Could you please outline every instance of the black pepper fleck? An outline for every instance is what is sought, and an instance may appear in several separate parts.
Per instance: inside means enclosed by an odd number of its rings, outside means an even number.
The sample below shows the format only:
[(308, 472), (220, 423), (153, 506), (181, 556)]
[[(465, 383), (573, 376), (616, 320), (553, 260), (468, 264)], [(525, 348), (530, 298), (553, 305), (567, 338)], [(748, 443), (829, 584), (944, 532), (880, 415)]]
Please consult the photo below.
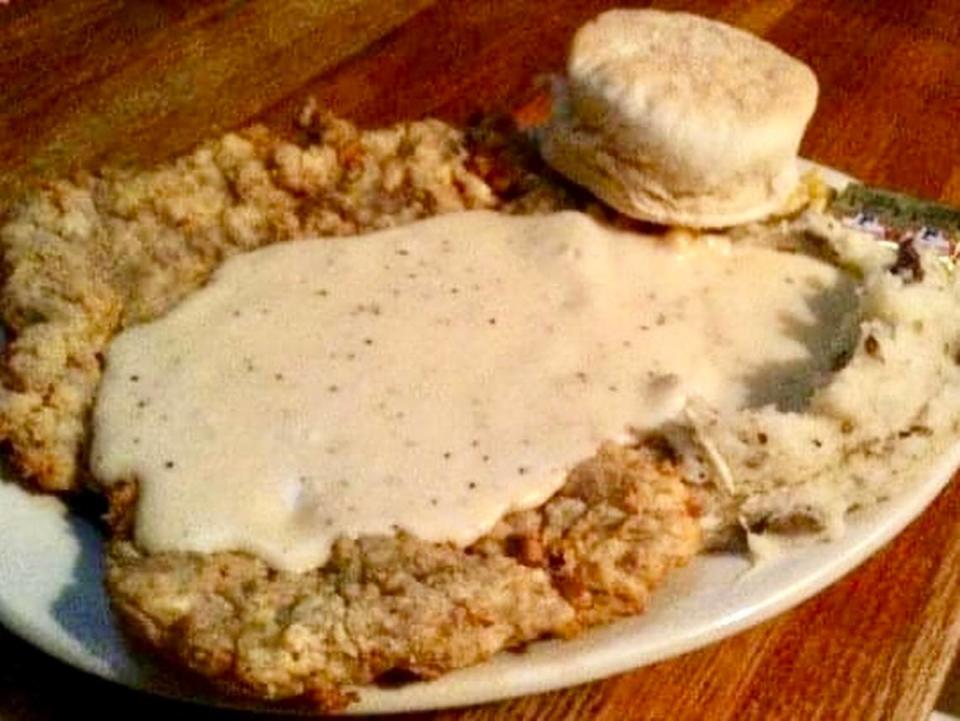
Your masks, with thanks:
[(835, 372), (841, 370), (847, 363), (850, 359), (850, 351), (845, 351), (837, 354), (831, 359), (831, 370)]
[(922, 281), (925, 275), (919, 252), (912, 241), (899, 242), (896, 262), (890, 270), (907, 280), (911, 280), (915, 282)]
[(339, 391), (339, 387), (336, 385), (332, 385), (328, 386), (328, 391), (332, 393), (335, 393)]
[(434, 497), (434, 498), (429, 499), (432, 506), (437, 506), (438, 504), (438, 499)]
[(492, 326), (495, 325), (496, 325), (496, 318), (492, 317), (487, 320), (488, 324)]
[(452, 453), (448, 451), (443, 453), (443, 458), (445, 459), (449, 459), (452, 457)]
[(169, 460), (164, 463), (164, 467), (168, 469), (172, 469), (175, 465), (173, 461)]
[(369, 346), (373, 344), (373, 339), (369, 338), (365, 338), (364, 340), (364, 344)]
[(761, 445), (765, 445), (768, 441), (768, 437), (765, 433), (761, 432), (760, 431), (757, 435), (757, 439), (758, 441)]
[(278, 381), (282, 381), (284, 380), (284, 376), (283, 374), (278, 372), (274, 374), (274, 378)]
[(138, 382), (140, 379), (139, 375), (134, 374), (129, 377), (130, 382)]
[(145, 408), (148, 404), (149, 403), (145, 400), (140, 399), (137, 403), (137, 407), (143, 409), (141, 408)]
[(363, 313), (365, 312), (378, 317), (381, 313), (381, 308), (379, 304), (375, 302), (371, 302), (367, 304), (358, 304), (356, 308), (356, 313)]
[(528, 471), (527, 467), (523, 466), (519, 466), (521, 467), (518, 467), (517, 471), (519, 475), (525, 475)]
[(472, 481), (468, 483), (468, 488), (471, 489), (471, 490), (476, 488), (477, 486), (476, 482), (475, 482)]
[(327, 297), (328, 293), (327, 289), (319, 289), (315, 291), (314, 290), (314, 295), (318, 296), (319, 297)]
[(899, 432), (898, 435), (901, 438), (907, 438), (915, 435), (926, 436), (930, 436), (933, 432), (929, 427), (917, 424), (914, 424), (907, 429)]

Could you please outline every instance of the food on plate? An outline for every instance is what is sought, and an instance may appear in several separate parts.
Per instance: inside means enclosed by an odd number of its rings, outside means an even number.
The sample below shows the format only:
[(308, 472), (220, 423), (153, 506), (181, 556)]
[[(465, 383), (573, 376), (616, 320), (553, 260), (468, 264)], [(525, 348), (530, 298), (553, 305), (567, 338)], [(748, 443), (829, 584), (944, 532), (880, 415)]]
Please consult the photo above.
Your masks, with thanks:
[(742, 408), (763, 394), (797, 403), (849, 344), (848, 317), (856, 307), (855, 284), (846, 272), (811, 256), (713, 236), (680, 251), (664, 239), (616, 229), (576, 211), (520, 217), (489, 211), (454, 213), (338, 242), (320, 239), (276, 245), (231, 258), (199, 289), (160, 319), (125, 330), (110, 343), (92, 420), (91, 471), (99, 484), (135, 483), (139, 490), (134, 538), (145, 551), (248, 551), (287, 571), (304, 571), (324, 564), (335, 539), (405, 531), (422, 540), (466, 546), (474, 542), (509, 511), (540, 506), (557, 490), (573, 467), (607, 441), (631, 443), (634, 429), (652, 429), (678, 417), (692, 398), (724, 412)]
[(723, 227), (763, 218), (780, 208), (797, 183), (796, 157), (802, 134), (814, 110), (819, 86), (813, 73), (805, 64), (753, 35), (718, 22), (690, 14), (643, 9), (607, 11), (580, 29), (573, 40), (568, 61), (568, 81), (560, 90), (552, 118), (544, 133), (543, 156), (558, 170), (628, 216), (657, 223), (697, 227)]
[[(697, 496), (704, 506), (704, 532), (722, 542), (734, 524), (756, 531), (791, 533), (815, 529), (834, 536), (842, 534), (846, 513), (891, 497), (955, 442), (960, 429), (960, 330), (956, 322), (960, 305), (960, 284), (953, 270), (935, 250), (912, 248), (918, 264), (904, 267), (902, 250), (879, 242), (871, 235), (850, 229), (833, 216), (808, 211), (790, 225), (792, 239), (777, 241), (784, 250), (812, 252), (844, 269), (857, 284), (850, 316), (838, 315), (822, 298), (812, 300), (810, 309), (817, 322), (808, 327), (794, 326), (794, 332), (833, 359), (807, 387), (797, 386), (797, 367), (783, 366), (764, 380), (774, 392), (757, 395), (749, 406), (730, 413), (694, 400), (687, 408), (688, 422), (666, 431), (678, 449), (690, 443), (688, 476), (695, 479), (700, 462), (714, 469), (711, 489)], [(823, 348), (810, 332), (818, 323), (837, 323), (833, 347)]]
[[(609, 445), (577, 467), (551, 499), (539, 507), (508, 514), (480, 539), (466, 548), (422, 541), (404, 533), (338, 539), (324, 567), (300, 573), (279, 571), (251, 554), (228, 552), (206, 554), (183, 552), (145, 553), (120, 534), (111, 544), (107, 560), (107, 586), (119, 617), (133, 634), (178, 664), (209, 678), (225, 691), (264, 698), (294, 698), (325, 709), (340, 708), (354, 698), (356, 686), (396, 673), (425, 678), (484, 660), (496, 652), (546, 636), (569, 636), (590, 626), (644, 610), (651, 590), (675, 567), (684, 563), (700, 548), (700, 533), (689, 491), (660, 452)], [(120, 515), (133, 513), (132, 506), (114, 505)]]
[[(105, 582), (118, 618), (141, 644), (231, 693), (340, 710), (362, 686), (397, 674), (431, 678), (540, 638), (565, 637), (643, 610), (658, 585), (701, 550), (765, 550), (780, 539), (835, 537), (850, 511), (882, 501), (918, 478), (960, 432), (960, 288), (950, 255), (921, 232), (878, 238), (817, 180), (795, 178), (795, 150), (816, 98), (816, 84), (806, 67), (745, 33), (687, 15), (634, 11), (604, 14), (578, 34), (572, 50), (569, 88), (545, 131), (528, 134), (508, 125), (458, 130), (434, 120), (364, 131), (308, 108), (299, 143), (256, 129), (225, 135), (179, 160), (142, 173), (112, 172), (49, 184), (14, 209), (0, 232), (5, 275), (0, 304), (11, 339), (3, 364), (0, 429), (15, 468), (32, 487), (54, 492), (91, 488), (109, 500)], [(548, 162), (606, 202), (598, 202), (541, 162), (536, 137)]]
[(6, 349), (0, 405), (0, 434), (6, 441), (14, 468), (31, 485), (51, 492), (80, 489), (84, 469), (77, 465), (87, 437), (87, 418), (101, 373), (102, 354), (112, 336), (124, 327), (155, 318), (199, 286), (226, 257), (274, 242), (313, 236), (348, 235), (454, 210), (493, 207), (498, 203), (488, 184), (470, 170), (462, 133), (438, 121), (406, 123), (363, 134), (347, 122), (319, 117), (311, 110), (303, 117), (307, 138), (321, 141), (303, 147), (257, 128), (206, 143), (191, 154), (145, 173), (108, 171), (101, 177), (87, 175), (76, 182), (54, 181), (12, 209), (0, 233), (5, 273), (0, 305), (3, 321), (12, 338)]

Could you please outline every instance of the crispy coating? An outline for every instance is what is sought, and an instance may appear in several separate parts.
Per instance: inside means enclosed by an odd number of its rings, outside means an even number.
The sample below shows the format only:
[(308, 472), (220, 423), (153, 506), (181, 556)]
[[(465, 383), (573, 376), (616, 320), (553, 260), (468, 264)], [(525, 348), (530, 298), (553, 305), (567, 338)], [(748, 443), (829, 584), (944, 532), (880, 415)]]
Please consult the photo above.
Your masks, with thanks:
[(0, 231), (3, 283), (0, 293), (0, 316), (10, 337), (0, 372), (0, 435), (19, 474), (36, 488), (53, 491), (76, 490), (81, 482), (87, 418), (101, 373), (101, 354), (112, 336), (127, 325), (156, 318), (205, 281), (214, 268), (230, 255), (274, 242), (317, 236), (342, 236), (392, 226), (441, 213), (499, 205), (497, 197), (477, 173), (469, 169), (464, 134), (434, 119), (402, 124), (380, 130), (360, 131), (344, 120), (304, 117), (309, 143), (289, 143), (261, 128), (228, 134), (175, 161), (145, 172), (106, 171), (102, 176), (50, 183), (15, 207)]
[[(135, 481), (106, 488), (113, 539), (107, 544), (106, 585), (118, 617), (131, 634), (165, 657), (233, 693), (266, 699), (289, 699), (328, 711), (345, 707), (358, 687), (396, 671), (426, 678), (484, 660), (499, 651), (547, 636), (565, 636), (643, 609), (651, 592), (670, 570), (685, 563), (702, 545), (697, 510), (673, 463), (654, 450), (607, 446), (573, 471), (560, 491), (541, 507), (511, 514), (469, 549), (430, 543), (407, 536), (340, 539), (325, 567), (304, 574), (280, 573), (246, 554), (141, 553), (130, 540), (137, 494)], [(510, 124), (482, 125), (465, 135), (437, 121), (406, 123), (384, 130), (360, 131), (342, 120), (306, 114), (306, 143), (293, 143), (256, 128), (220, 138), (171, 163), (140, 173), (113, 171), (49, 184), (14, 208), (0, 232), (4, 280), (0, 295), (0, 315), (11, 337), (0, 372), (0, 435), (19, 474), (36, 489), (74, 491), (83, 483), (89, 412), (101, 374), (101, 355), (112, 336), (129, 325), (156, 318), (201, 284), (226, 257), (270, 243), (314, 236), (345, 236), (457, 210), (497, 207), (506, 212), (531, 213), (595, 206), (549, 174)]]
[[(689, 492), (673, 465), (650, 450), (607, 445), (571, 473), (563, 487), (543, 507), (507, 515), (490, 533), (468, 549), (420, 541), (405, 535), (339, 541), (326, 567), (303, 574), (277, 572), (251, 556), (236, 553), (196, 554), (181, 553), (141, 554), (128, 540), (114, 540), (107, 561), (107, 586), (115, 609), (127, 629), (165, 656), (231, 692), (271, 699), (295, 699), (326, 711), (344, 707), (353, 697), (352, 688), (398, 671), (426, 678), (482, 661), (498, 651), (546, 636), (569, 636), (588, 627), (642, 611), (651, 592), (671, 570), (687, 562), (700, 549), (701, 537), (696, 510)], [(129, 513), (133, 506), (115, 509), (115, 519)], [(117, 497), (133, 503), (130, 493)]]

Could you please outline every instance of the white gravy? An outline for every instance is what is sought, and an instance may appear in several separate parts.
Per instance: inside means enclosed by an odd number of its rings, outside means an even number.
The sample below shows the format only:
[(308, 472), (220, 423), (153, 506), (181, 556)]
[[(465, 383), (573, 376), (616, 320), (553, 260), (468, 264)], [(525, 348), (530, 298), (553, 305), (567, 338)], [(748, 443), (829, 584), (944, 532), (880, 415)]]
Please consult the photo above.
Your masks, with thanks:
[(324, 564), (335, 538), (406, 531), (425, 540), (467, 545), (488, 531), (505, 512), (539, 505), (556, 491), (573, 465), (590, 456), (604, 439), (625, 440), (631, 427), (652, 427), (678, 414), (691, 394), (722, 408), (746, 404), (750, 376), (771, 364), (804, 361), (811, 353), (790, 328), (813, 324), (810, 298), (840, 281), (838, 270), (814, 259), (715, 239), (680, 249), (663, 240), (611, 229), (572, 211), (530, 218), (470, 211), (354, 238), (304, 241), (273, 246), (228, 260), (207, 284), (162, 319), (124, 331), (112, 342), (94, 414), (93, 471), (105, 484), (135, 477), (140, 487), (134, 538), (146, 551), (249, 551), (277, 568), (298, 571)]

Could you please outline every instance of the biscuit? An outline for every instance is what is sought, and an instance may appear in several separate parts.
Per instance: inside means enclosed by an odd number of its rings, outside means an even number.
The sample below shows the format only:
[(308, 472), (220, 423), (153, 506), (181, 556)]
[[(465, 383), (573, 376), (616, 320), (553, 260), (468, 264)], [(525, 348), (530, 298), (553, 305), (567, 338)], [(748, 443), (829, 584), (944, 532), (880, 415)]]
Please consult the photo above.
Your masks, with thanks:
[(816, 78), (806, 65), (749, 33), (698, 16), (651, 10), (615, 10), (603, 13), (576, 33), (568, 58), (568, 86), (560, 90), (541, 145), (544, 158), (555, 168), (627, 216), (658, 223), (696, 227), (724, 227), (759, 219), (778, 209), (797, 184), (796, 156), (801, 138), (815, 107), (818, 90)]

